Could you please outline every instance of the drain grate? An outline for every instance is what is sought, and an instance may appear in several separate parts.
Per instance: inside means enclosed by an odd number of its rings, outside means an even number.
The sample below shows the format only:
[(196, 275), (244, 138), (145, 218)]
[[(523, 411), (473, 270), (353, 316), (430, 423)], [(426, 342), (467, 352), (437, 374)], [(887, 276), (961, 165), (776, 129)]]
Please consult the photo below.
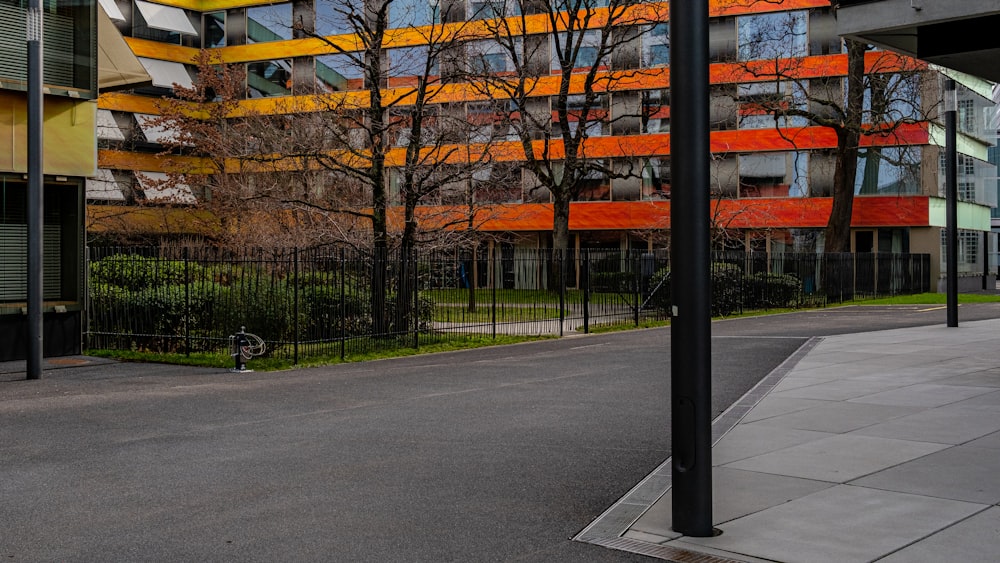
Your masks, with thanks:
[(627, 538), (616, 538), (605, 540), (591, 541), (591, 543), (612, 549), (620, 550), (665, 560), (674, 563), (746, 563), (742, 561), (683, 549), (676, 547), (652, 544)]

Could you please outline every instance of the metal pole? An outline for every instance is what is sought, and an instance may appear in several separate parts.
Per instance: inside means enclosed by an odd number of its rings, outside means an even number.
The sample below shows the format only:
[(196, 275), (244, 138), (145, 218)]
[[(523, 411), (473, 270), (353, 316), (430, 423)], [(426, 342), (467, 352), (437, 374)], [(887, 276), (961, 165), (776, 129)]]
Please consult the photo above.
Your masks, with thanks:
[(27, 72), (28, 90), (27, 102), (28, 120), (28, 162), (27, 235), (28, 253), (27, 321), (28, 327), (27, 379), (40, 379), (43, 368), (43, 231), (44, 227), (43, 188), (43, 77), (42, 51), (43, 19), (41, 0), (29, 0), (26, 23), (27, 54), (28, 62)]
[(672, 194), (671, 217), (671, 247), (673, 274), (673, 301), (671, 341), (672, 530), (688, 536), (705, 537), (713, 535), (712, 513), (711, 442), (711, 351), (709, 211), (710, 176), (708, 42), (708, 1), (670, 0), (671, 70), (671, 166), (675, 188)]
[(947, 79), (945, 85), (944, 103), (946, 136), (946, 247), (946, 295), (947, 327), (958, 327), (957, 303), (958, 299), (957, 284), (957, 271), (958, 267), (957, 250), (958, 235), (957, 230), (957, 133), (956, 129), (957, 107), (957, 99), (956, 84), (953, 79)]
[(583, 322), (584, 333), (589, 335), (589, 323), (590, 277), (590, 254), (589, 249), (582, 249), (582, 267), (580, 270), (580, 279), (578, 285), (582, 286)]
[(297, 365), (299, 362), (300, 322), (299, 311), (299, 279), (300, 275), (299, 254), (299, 247), (293, 248), (293, 327), (293, 365)]

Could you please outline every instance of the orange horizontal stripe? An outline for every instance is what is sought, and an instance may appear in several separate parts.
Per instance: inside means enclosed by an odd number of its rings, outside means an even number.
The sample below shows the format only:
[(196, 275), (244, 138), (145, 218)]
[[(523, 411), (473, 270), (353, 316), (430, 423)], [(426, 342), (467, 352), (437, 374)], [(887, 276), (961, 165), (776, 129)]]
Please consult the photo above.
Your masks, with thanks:
[[(762, 199), (716, 200), (711, 203), (714, 219), (730, 228), (738, 229), (787, 228), (825, 228), (832, 206), (832, 198), (760, 198)], [(570, 229), (574, 231), (601, 230), (641, 230), (670, 228), (670, 201), (642, 201), (638, 202), (576, 202), (571, 204)], [(890, 196), (860, 196), (855, 199), (852, 217), (852, 227), (900, 226), (926, 226), (929, 219), (929, 198), (925, 196), (900, 197)], [(480, 225), (479, 230), (489, 232), (517, 232), (552, 231), (553, 219), (551, 204), (512, 204), (492, 207), (480, 212), (489, 217)], [(427, 210), (429, 216), (435, 211)]]
[[(784, 136), (774, 129), (715, 131), (710, 134), (710, 150), (715, 154), (730, 154), (773, 151), (829, 149), (836, 148), (837, 139), (832, 129), (821, 127), (786, 129)], [(205, 173), (213, 169), (208, 160), (196, 157), (165, 155), (109, 150), (99, 150), (99, 167), (126, 170), (170, 171), (192, 173)], [(583, 154), (592, 159), (601, 159), (658, 156), (668, 156), (670, 152), (670, 134), (652, 134), (629, 136), (588, 138), (582, 148)], [(477, 160), (488, 147), (494, 161), (513, 162), (525, 160), (522, 146), (517, 142), (504, 142), (491, 147), (472, 145), (467, 148), (449, 146), (438, 149), (449, 156), (446, 160), (456, 164)], [(861, 146), (921, 145), (928, 142), (928, 126), (924, 124), (903, 124), (890, 136), (866, 136), (861, 139)], [(295, 169), (302, 165), (298, 160), (277, 158), (271, 165), (258, 164), (262, 169), (282, 170)], [(405, 158), (405, 148), (394, 148), (386, 154), (386, 165), (392, 167), (402, 166)], [(553, 142), (548, 148), (548, 157), (558, 161), (566, 156), (561, 142)], [(543, 141), (536, 141), (533, 146), (538, 159), (547, 151)], [(238, 161), (231, 159), (225, 164), (232, 171), (243, 169)], [(430, 148), (420, 157), (425, 161), (430, 157)], [(358, 166), (365, 165), (359, 161)]]
[[(711, 202), (713, 217), (733, 229), (825, 228), (832, 205), (832, 198), (768, 198), (764, 199), (718, 200)], [(220, 221), (210, 212), (202, 209), (164, 207), (87, 205), (87, 231), (92, 232), (120, 231), (124, 232), (195, 233), (210, 234), (220, 229)], [(637, 202), (579, 202), (571, 204), (570, 227), (571, 231), (625, 231), (662, 230), (670, 228), (670, 201)], [(925, 196), (896, 197), (892, 196), (860, 196), (855, 199), (851, 227), (925, 227), (929, 218), (929, 198)], [(508, 204), (479, 208), (473, 221), (480, 232), (549, 232), (553, 225), (552, 204)], [(456, 229), (464, 229), (467, 210), (462, 207), (420, 207), (416, 211), (418, 221), (426, 227), (446, 226)], [(387, 218), (391, 228), (398, 229), (402, 226), (402, 210), (398, 206), (389, 209)]]

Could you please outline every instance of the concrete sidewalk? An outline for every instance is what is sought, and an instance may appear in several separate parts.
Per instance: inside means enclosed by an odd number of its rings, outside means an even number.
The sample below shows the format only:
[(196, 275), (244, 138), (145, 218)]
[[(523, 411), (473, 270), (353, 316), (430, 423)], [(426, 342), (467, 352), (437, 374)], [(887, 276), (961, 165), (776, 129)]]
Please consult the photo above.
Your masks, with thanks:
[(710, 538), (683, 537), (671, 531), (670, 459), (574, 539), (674, 561), (755, 561), (808, 562), (890, 561), (895, 562), (998, 561), (1000, 548), (1000, 320), (961, 322), (959, 327), (929, 326), (813, 339), (715, 422), (712, 430), (718, 438), (713, 449), (714, 524), (723, 534)]

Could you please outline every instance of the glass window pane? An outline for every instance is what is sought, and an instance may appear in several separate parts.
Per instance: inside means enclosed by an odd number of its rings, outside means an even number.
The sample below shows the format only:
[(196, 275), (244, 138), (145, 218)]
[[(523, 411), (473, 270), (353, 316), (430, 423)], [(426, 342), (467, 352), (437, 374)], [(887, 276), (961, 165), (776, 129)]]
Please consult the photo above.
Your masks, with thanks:
[(315, 4), (316, 15), (315, 28), (318, 35), (325, 36), (352, 33), (356, 30), (352, 21), (363, 21), (363, 7), (362, 0), (317, 0)]
[(738, 45), (738, 56), (741, 61), (798, 57), (807, 56), (807, 20), (805, 11), (795, 11), (743, 16), (737, 17)]
[(787, 158), (789, 153), (783, 152), (757, 153), (739, 155), (739, 181), (740, 197), (787, 197), (791, 192), (792, 177), (788, 171)]
[(668, 157), (660, 158), (648, 158), (642, 170), (642, 199), (647, 200), (661, 200), (670, 198), (671, 176), (670, 160)]
[(248, 96), (253, 98), (289, 95), (291, 91), (291, 60), (275, 60), (251, 63), (247, 63), (247, 76)]
[(855, 187), (855, 194), (881, 194), (890, 195), (919, 193), (920, 182), (919, 147), (868, 147), (859, 156)]
[(363, 87), (363, 71), (361, 66), (348, 55), (340, 54), (333, 55), (322, 55), (315, 57), (316, 86), (321, 91), (327, 92), (336, 91), (355, 90)]
[(247, 8), (247, 35), (249, 43), (254, 43), (287, 40), (292, 39), (292, 7), (291, 2), (267, 6)]
[[(570, 35), (563, 33), (558, 34), (558, 37), (553, 37), (551, 41), (551, 58), (550, 71), (555, 72), (560, 72), (562, 59), (572, 65), (573, 69), (585, 70), (597, 64), (606, 65), (607, 61), (597, 61), (601, 43), (601, 32), (596, 30), (589, 30), (582, 32), (578, 31)], [(578, 45), (574, 59), (572, 48)], [(567, 41), (572, 43), (567, 47)]]
[(204, 25), (203, 48), (211, 48), (224, 47), (226, 44), (225, 22), (226, 12), (213, 12), (205, 14), (203, 19)]
[(516, 0), (469, 0), (468, 20), (491, 19), (514, 16), (520, 14), (520, 3)]
[(669, 65), (670, 44), (669, 43), (669, 23), (662, 23), (654, 26), (643, 35), (642, 45), (643, 49), (642, 66), (645, 68)]
[(440, 23), (440, 7), (439, 0), (392, 0), (389, 6), (389, 28), (400, 28), (424, 26)]

